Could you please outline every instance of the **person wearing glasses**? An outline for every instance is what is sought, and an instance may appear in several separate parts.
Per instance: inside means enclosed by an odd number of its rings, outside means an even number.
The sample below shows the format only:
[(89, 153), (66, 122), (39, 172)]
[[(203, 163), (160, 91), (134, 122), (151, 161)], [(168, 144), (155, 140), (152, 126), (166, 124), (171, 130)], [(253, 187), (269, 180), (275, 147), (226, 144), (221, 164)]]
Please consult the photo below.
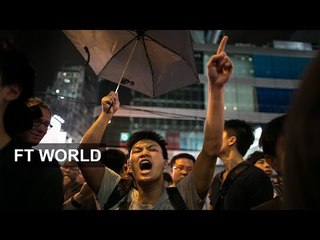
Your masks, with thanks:
[(50, 123), (51, 118), (52, 114), (49, 106), (38, 98), (29, 98), (27, 102), (27, 106), (30, 114), (33, 120), (33, 124), (31, 129), (24, 132), (16, 135), (15, 138), (16, 139), (32, 146), (35, 146), (39, 144), (39, 143), (46, 134), (49, 129), (53, 127)]
[[(34, 136), (32, 143), (36, 145), (46, 133), (51, 114), (44, 110), (42, 115), (42, 110), (33, 112), (37, 118), (32, 118), (29, 109), (25, 104), (29, 98), (33, 96), (33, 90), (35, 79), (35, 72), (26, 55), (15, 47), (12, 41), (6, 38), (0, 40), (0, 146), (0, 211), (13, 211), (50, 210), (62, 209), (63, 198), (62, 187), (62, 176), (59, 164), (58, 162), (41, 162), (39, 155), (34, 152), (31, 163), (24, 155), (19, 161), (15, 161), (15, 149), (30, 148), (31, 141), (28, 145), (15, 139), (22, 132), (32, 132)], [(41, 130), (35, 130), (36, 126), (39, 122), (34, 120), (41, 118)]]
[[(62, 210), (64, 198), (63, 191), (63, 175), (58, 161), (54, 159), (51, 161), (47, 158), (43, 163), (40, 157), (39, 152), (35, 150), (36, 151), (31, 152), (31, 157), (26, 160), (31, 162), (28, 165), (29, 174), (34, 176), (34, 180), (30, 179), (30, 184), (32, 184), (32, 188), (31, 192), (39, 192), (38, 194), (42, 197), (30, 197), (30, 206), (26, 207), (27, 210)], [(50, 122), (52, 114), (49, 106), (38, 98), (29, 98), (26, 102), (27, 110), (27, 118), (32, 118), (32, 125), (31, 129), (15, 135), (12, 139), (16, 142), (19, 149), (33, 149), (34, 146), (37, 146), (52, 126)]]
[(170, 162), (171, 170), (171, 174), (173, 182), (172, 186), (176, 187), (178, 183), (187, 176), (188, 176), (191, 171), (192, 171), (195, 161), (195, 157), (187, 153), (181, 153), (172, 157), (171, 161)]

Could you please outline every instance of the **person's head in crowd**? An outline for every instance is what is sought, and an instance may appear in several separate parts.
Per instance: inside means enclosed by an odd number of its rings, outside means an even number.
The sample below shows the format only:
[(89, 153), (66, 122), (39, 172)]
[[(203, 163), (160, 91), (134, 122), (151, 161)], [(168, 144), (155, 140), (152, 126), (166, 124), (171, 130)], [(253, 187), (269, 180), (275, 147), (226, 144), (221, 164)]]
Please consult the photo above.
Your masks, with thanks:
[(78, 175), (81, 174), (79, 167), (78, 167), (76, 162), (72, 161), (66, 161), (61, 167), (61, 169), (63, 173), (64, 178), (68, 179), (69, 180), (65, 182), (73, 181), (77, 181)]
[(270, 177), (273, 175), (273, 172), (271, 167), (267, 161), (265, 157), (265, 153), (261, 151), (256, 151), (254, 152), (248, 156), (246, 160), (251, 164), (261, 169)]
[(172, 157), (171, 162), (170, 160), (171, 172), (172, 179), (173, 181), (173, 185), (175, 186), (184, 178), (190, 173), (193, 168), (194, 164), (196, 160), (195, 159), (191, 154), (185, 153), (181, 153)]
[(81, 189), (82, 184), (84, 183), (84, 179), (80, 170), (75, 161), (66, 161), (61, 167), (61, 169), (63, 177), (63, 184), (64, 202), (68, 199)]
[(18, 99), (24, 101), (29, 97), (33, 96), (34, 92), (34, 88), (35, 74), (34, 70), (26, 55), (15, 47), (14, 43), (8, 39), (0, 38), (0, 87), (11, 87), (11, 93), (12, 100)]
[(100, 161), (107, 167), (111, 169), (120, 175), (122, 175), (125, 171), (124, 167), (126, 163), (127, 159), (126, 155), (123, 151), (116, 149), (107, 149), (102, 151), (101, 152), (101, 159)]
[(30, 144), (31, 146), (35, 146), (39, 144), (39, 143), (46, 134), (47, 132), (52, 126), (50, 123), (51, 119), (52, 113), (49, 106), (48, 105), (37, 98), (29, 98), (27, 101), (28, 115), (32, 118), (32, 122), (33, 124), (31, 129), (23, 132), (16, 135), (15, 138), (16, 139), (27, 144)]
[(260, 147), (262, 147), (263, 151), (266, 155), (266, 159), (272, 168), (280, 175), (282, 175), (281, 170), (282, 169), (281, 164), (283, 164), (284, 159), (285, 155), (285, 138), (284, 129), (286, 117), (286, 114), (284, 114), (271, 120), (263, 129), (259, 142)]
[(11, 136), (18, 132), (28, 129), (32, 126), (31, 120), (23, 119), (23, 114), (26, 114), (27, 110), (24, 102), (35, 93), (33, 92), (34, 88), (35, 74), (34, 70), (25, 54), (17, 49), (14, 45), (13, 42), (5, 38), (1, 38), (0, 42), (0, 111), (1, 117), (6, 133)]
[[(147, 130), (136, 132), (131, 136), (127, 143), (128, 151), (130, 155), (129, 166), (132, 172), (135, 181), (139, 182), (158, 181), (161, 177), (163, 181), (163, 172), (167, 165), (168, 153), (166, 147), (166, 142), (164, 138), (159, 134), (153, 131)], [(147, 177), (144, 176), (148, 173)]]
[(165, 187), (168, 187), (172, 185), (173, 183), (171, 175), (167, 172), (163, 172), (164, 184)]
[(223, 140), (221, 151), (219, 157), (224, 158), (224, 157), (228, 158), (232, 157), (234, 156), (230, 156), (236, 154), (241, 156), (242, 157), (244, 156), (253, 142), (254, 140), (254, 134), (252, 129), (250, 125), (246, 122), (242, 120), (237, 119), (233, 119), (231, 120), (226, 120), (224, 125)]
[(283, 198), (286, 209), (320, 209), (320, 179), (319, 175), (320, 163), (320, 142), (319, 138), (320, 134), (320, 110), (319, 106), (320, 98), (320, 54), (318, 54), (312, 61), (301, 78), (301, 84), (293, 98), (293, 103), (288, 114), (288, 121), (285, 128), (286, 142), (286, 151), (285, 160), (283, 165), (284, 189), (284, 194)]

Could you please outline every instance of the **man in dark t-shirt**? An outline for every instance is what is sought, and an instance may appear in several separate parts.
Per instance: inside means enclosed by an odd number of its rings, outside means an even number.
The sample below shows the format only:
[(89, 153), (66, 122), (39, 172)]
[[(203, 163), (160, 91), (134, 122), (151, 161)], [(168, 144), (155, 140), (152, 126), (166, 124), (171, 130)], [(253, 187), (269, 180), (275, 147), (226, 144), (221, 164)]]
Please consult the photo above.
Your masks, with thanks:
[[(212, 191), (210, 195), (210, 204), (215, 206), (215, 210), (234, 210), (238, 209), (243, 210), (245, 209), (248, 210), (257, 205), (270, 199), (271, 190), (270, 185), (271, 183), (267, 175), (260, 169), (254, 166), (250, 166), (247, 162), (242, 162), (232, 169), (229, 173), (229, 177), (236, 171), (244, 165), (248, 165), (248, 167), (236, 176), (234, 176), (233, 182), (229, 186), (225, 193), (221, 192), (222, 190), (222, 185), (221, 176), (223, 175), (224, 171), (216, 175), (213, 182)], [(230, 181), (227, 175), (226, 181)]]
[(209, 209), (220, 210), (248, 210), (268, 200), (272, 199), (273, 195), (273, 189), (271, 181), (263, 171), (254, 166), (251, 166), (246, 163), (243, 158), (250, 146), (254, 140), (253, 132), (249, 124), (244, 121), (235, 119), (236, 120), (231, 120), (225, 121), (223, 136), (223, 143), (219, 157), (223, 162), (225, 166), (225, 170), (215, 176), (209, 193), (210, 203)]

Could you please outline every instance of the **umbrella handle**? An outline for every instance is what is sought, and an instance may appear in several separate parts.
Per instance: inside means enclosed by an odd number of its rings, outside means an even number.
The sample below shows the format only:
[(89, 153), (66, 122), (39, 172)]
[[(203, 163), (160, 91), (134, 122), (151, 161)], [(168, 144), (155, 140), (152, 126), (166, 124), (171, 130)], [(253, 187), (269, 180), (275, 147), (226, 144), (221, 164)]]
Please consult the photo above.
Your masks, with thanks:
[(113, 103), (112, 103), (107, 110), (106, 114), (107, 112), (107, 115), (110, 111), (110, 110), (113, 105)]

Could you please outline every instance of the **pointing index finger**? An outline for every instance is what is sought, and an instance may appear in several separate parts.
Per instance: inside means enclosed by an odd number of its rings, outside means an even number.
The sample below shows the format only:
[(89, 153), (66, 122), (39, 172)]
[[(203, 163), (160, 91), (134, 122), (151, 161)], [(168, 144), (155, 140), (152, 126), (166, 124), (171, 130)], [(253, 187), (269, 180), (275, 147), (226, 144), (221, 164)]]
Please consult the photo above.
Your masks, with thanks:
[(226, 36), (224, 36), (221, 41), (218, 48), (217, 53), (218, 54), (224, 51), (226, 43), (227, 43), (228, 37)]

